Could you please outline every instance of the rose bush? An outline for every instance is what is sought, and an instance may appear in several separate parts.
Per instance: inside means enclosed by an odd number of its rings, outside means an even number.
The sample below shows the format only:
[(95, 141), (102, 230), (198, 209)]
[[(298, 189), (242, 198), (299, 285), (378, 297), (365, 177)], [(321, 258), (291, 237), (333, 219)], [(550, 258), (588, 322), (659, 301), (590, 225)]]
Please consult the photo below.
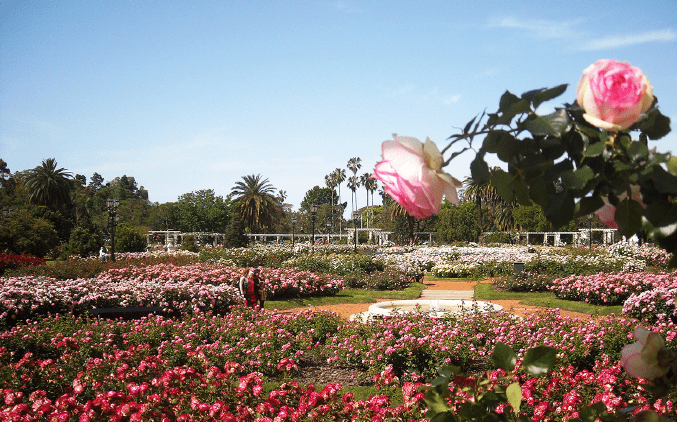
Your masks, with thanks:
[(627, 63), (609, 59), (602, 59), (585, 69), (577, 90), (577, 103), (585, 109), (584, 119), (592, 125), (605, 130), (614, 131), (625, 130), (634, 124), (653, 104), (653, 87), (641, 70)]
[(434, 142), (429, 139), (423, 144), (418, 139), (410, 137), (399, 137), (394, 133), (394, 140), (382, 142), (382, 156), (383, 160), (376, 164), (373, 176), (384, 183), (386, 192), (412, 215), (420, 219), (424, 218), (439, 212), (442, 200), (444, 196), (453, 203), (458, 204), (458, 198), (456, 188), (461, 186), (460, 182), (447, 173), (440, 171), (445, 160)]

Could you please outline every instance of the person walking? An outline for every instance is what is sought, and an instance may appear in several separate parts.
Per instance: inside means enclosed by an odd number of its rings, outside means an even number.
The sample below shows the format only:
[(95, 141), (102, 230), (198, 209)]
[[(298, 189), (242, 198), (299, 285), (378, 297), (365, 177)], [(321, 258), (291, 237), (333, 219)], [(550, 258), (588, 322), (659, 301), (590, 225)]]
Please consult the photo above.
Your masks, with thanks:
[(255, 268), (251, 268), (240, 278), (239, 287), (241, 293), (245, 299), (247, 307), (256, 307), (260, 299), (260, 280), (258, 274), (259, 270)]

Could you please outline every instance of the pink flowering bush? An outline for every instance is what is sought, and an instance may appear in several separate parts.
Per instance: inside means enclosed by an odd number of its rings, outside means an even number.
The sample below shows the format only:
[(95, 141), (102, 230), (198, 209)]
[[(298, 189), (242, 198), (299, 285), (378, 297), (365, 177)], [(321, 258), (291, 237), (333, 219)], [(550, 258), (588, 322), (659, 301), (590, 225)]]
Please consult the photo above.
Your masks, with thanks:
[(649, 290), (631, 294), (624, 303), (623, 308), (623, 313), (633, 318), (653, 324), (663, 324), (669, 322), (677, 323), (677, 283), (671, 283), (667, 285), (654, 287)]
[(551, 284), (551, 290), (561, 299), (583, 301), (599, 305), (619, 305), (624, 303), (632, 294), (636, 294), (659, 287), (669, 288), (677, 286), (677, 273), (673, 272), (669, 273), (662, 272), (658, 273), (642, 272), (627, 272), (609, 273), (601, 272), (587, 276), (573, 276), (555, 279)]

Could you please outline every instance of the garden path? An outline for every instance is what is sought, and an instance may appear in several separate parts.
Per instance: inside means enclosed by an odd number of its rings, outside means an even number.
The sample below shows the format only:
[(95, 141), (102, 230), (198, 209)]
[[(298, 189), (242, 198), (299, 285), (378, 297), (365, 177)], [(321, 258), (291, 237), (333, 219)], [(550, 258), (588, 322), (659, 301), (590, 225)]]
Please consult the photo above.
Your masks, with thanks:
[[(433, 281), (424, 279), (424, 283), (427, 289), (423, 290), (421, 298), (426, 299), (449, 299), (472, 298), (473, 287), (479, 283), (492, 283), (491, 279), (470, 282), (462, 281)], [(340, 316), (347, 319), (352, 315), (367, 311), (369, 307), (372, 303), (348, 303), (346, 304), (326, 305), (285, 310), (284, 313), (294, 313), (309, 309), (318, 310), (325, 310), (337, 313)], [(494, 303), (503, 306), (504, 310), (523, 317), (529, 314), (550, 308), (533, 306), (521, 304), (519, 300), (489, 300), (488, 302)], [(575, 317), (583, 319), (590, 319), (591, 315), (570, 311), (560, 310), (560, 315)], [(388, 299), (381, 299), (376, 302), (390, 300)]]

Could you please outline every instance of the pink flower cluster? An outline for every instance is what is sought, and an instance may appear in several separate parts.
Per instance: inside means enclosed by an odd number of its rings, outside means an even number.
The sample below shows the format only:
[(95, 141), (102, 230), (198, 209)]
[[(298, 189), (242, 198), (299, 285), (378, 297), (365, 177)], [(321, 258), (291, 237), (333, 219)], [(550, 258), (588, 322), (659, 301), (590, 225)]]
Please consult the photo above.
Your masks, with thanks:
[(553, 280), (550, 288), (559, 297), (563, 299), (581, 301), (602, 305), (617, 305), (622, 304), (633, 295), (659, 287), (666, 288), (677, 287), (677, 273), (630, 272), (608, 273), (601, 272), (596, 274), (585, 276), (574, 275)]
[[(223, 368), (209, 367), (204, 373), (193, 368), (178, 367), (159, 373), (148, 382), (130, 381), (127, 371), (117, 374), (121, 385), (116, 389), (104, 389), (98, 381), (91, 382), (84, 374), (72, 382), (74, 386), (52, 401), (44, 390), (36, 390), (26, 397), (22, 392), (9, 389), (0, 390), (4, 404), (0, 406), (0, 420), (15, 421), (33, 421), (42, 418), (55, 421), (78, 420), (83, 422), (96, 420), (127, 421), (254, 421), (341, 420), (404, 421), (424, 420), (425, 404), (422, 393), (415, 392), (417, 385), (406, 384), (403, 389), (405, 404), (400, 406), (391, 406), (387, 396), (375, 396), (365, 401), (355, 400), (351, 394), (341, 394), (342, 385), (338, 384), (328, 384), (318, 392), (312, 384), (304, 387), (293, 381), (282, 384), (267, 394), (263, 394), (263, 379), (260, 373), (250, 373), (237, 378), (239, 364), (227, 363)], [(85, 394), (94, 395), (93, 399), (80, 400)]]

